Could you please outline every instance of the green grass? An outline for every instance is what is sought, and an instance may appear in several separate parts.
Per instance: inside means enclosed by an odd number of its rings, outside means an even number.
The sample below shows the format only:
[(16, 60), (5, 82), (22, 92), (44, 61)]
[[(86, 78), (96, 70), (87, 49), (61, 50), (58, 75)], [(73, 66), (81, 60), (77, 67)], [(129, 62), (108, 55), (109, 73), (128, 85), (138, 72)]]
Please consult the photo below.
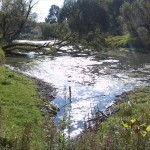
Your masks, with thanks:
[(106, 38), (106, 42), (108, 46), (108, 47), (115, 48), (122, 47), (126, 47), (126, 46), (130, 40), (130, 38), (131, 38), (129, 34), (124, 34), (126, 35), (118, 36), (109, 36)]
[(150, 44), (147, 43), (147, 44), (141, 40), (141, 38), (137, 36), (138, 37), (135, 37), (129, 34), (124, 34), (126, 35), (116, 36), (109, 36), (105, 39), (106, 41), (106, 43), (107, 47), (116, 48), (128, 48), (134, 50), (138, 52), (146, 53), (150, 52), (149, 48), (150, 46)]
[(0, 66), (0, 149), (6, 148), (6, 145), (11, 147), (11, 146), (15, 149), (24, 149), (28, 150), (30, 146), (30, 150), (40, 150), (44, 149), (44, 144), (45, 144), (43, 136), (43, 120), (40, 109), (38, 107), (41, 103), (37, 95), (37, 88), (35, 85), (34, 81), (25, 77), (21, 75), (19, 75)]
[(81, 139), (76, 142), (73, 147), (78, 150), (82, 150), (83, 149), (88, 150), (92, 149), (93, 150), (114, 150), (118, 149), (123, 150), (127, 149), (138, 150), (149, 150), (150, 146), (150, 111), (149, 107), (150, 103), (150, 87), (145, 87), (145, 88), (129, 94), (128, 99), (123, 103), (117, 106), (121, 109), (120, 110), (117, 114), (111, 117), (105, 122), (101, 123), (99, 126), (99, 130), (95, 132), (94, 131), (84, 134)]

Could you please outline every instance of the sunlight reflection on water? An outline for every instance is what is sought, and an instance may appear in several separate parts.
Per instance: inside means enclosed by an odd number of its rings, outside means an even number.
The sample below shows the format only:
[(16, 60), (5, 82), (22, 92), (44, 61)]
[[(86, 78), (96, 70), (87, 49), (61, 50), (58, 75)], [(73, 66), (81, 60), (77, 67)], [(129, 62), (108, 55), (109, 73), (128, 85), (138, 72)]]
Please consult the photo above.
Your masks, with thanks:
[(118, 69), (112, 69), (109, 67), (119, 65), (119, 60), (107, 59), (109, 60), (101, 60), (97, 61), (92, 58), (94, 57), (80, 57), (63, 56), (59, 57), (51, 58), (49, 57), (39, 58), (27, 63), (22, 62), (16, 67), (26, 74), (31, 76), (36, 77), (45, 81), (53, 84), (57, 89), (58, 93), (54, 102), (60, 109), (58, 113), (56, 122), (58, 123), (63, 115), (64, 111), (64, 107), (63, 106), (67, 103), (66, 100), (68, 98), (69, 92), (68, 88), (71, 87), (72, 102), (71, 107), (71, 124), (72, 128), (71, 137), (78, 135), (83, 129), (83, 123), (84, 119), (91, 111), (91, 107), (98, 105), (100, 109), (103, 109), (114, 100), (115, 96), (119, 95), (125, 91), (129, 91), (137, 86), (142, 85), (142, 81), (137, 81), (137, 79), (128, 76), (128, 70)]

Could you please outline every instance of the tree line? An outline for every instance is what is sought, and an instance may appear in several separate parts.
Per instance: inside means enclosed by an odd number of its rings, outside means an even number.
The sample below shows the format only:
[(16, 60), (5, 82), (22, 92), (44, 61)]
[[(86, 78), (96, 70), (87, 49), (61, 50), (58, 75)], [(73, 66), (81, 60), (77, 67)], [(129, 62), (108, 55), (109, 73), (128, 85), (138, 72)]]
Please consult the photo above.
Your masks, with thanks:
[[(85, 45), (90, 49), (99, 50), (103, 47), (112, 46), (107, 43), (111, 43), (114, 41), (113, 37), (120, 36), (120, 40), (124, 42), (122, 46), (129, 46), (136, 47), (149, 48), (150, 44), (150, 0), (99, 0), (65, 0), (62, 9), (55, 5), (52, 5), (46, 18), (44, 23), (37, 23), (35, 20), (36, 14), (31, 11), (36, 3), (34, 0), (1, 0), (0, 15), (0, 32), (2, 37), (10, 44), (14, 39), (23, 38), (29, 38), (32, 34), (36, 35), (36, 38), (48, 39), (51, 38), (57, 38), (63, 41), (67, 41), (70, 43)], [(27, 35), (28, 32), (30, 36), (24, 36)], [(129, 37), (125, 39), (124, 37)], [(122, 36), (127, 35), (129, 36)]]
[[(110, 37), (120, 36), (123, 42), (124, 46), (133, 47), (145, 48), (149, 48), (150, 44), (150, 0), (104, 0), (65, 0), (62, 8), (52, 6), (50, 9), (49, 14), (45, 20), (49, 24), (45, 24), (45, 29), (43, 26), (43, 37), (48, 38), (49, 35), (53, 37), (58, 37), (56, 26), (60, 26), (62, 24), (66, 31), (67, 27), (67, 32), (75, 35), (75, 39), (80, 39), (79, 41), (87, 44), (93, 48), (100, 49), (101, 46), (108, 46), (107, 38)], [(52, 22), (51, 18), (53, 17), (53, 12), (57, 12), (55, 17), (57, 17), (57, 21)], [(47, 33), (46, 30), (52, 32)], [(124, 37), (128, 37), (128, 39), (124, 39)], [(55, 31), (53, 30), (55, 25)], [(113, 38), (111, 38), (111, 39), (113, 43)], [(122, 36), (127, 35), (129, 36)]]

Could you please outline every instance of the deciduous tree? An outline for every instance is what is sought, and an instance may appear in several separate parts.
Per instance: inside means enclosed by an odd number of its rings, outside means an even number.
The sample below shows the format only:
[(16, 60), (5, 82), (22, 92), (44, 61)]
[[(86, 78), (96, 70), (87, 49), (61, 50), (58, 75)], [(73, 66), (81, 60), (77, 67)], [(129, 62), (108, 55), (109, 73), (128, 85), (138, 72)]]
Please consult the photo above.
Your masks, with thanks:
[(10, 43), (14, 40), (17, 39), (21, 32), (24, 28), (25, 27), (27, 22), (33, 19), (32, 14), (32, 9), (35, 5), (37, 2), (38, 1), (30, 0), (1, 0), (0, 17), (0, 29), (2, 32), (2, 36), (6, 42)]

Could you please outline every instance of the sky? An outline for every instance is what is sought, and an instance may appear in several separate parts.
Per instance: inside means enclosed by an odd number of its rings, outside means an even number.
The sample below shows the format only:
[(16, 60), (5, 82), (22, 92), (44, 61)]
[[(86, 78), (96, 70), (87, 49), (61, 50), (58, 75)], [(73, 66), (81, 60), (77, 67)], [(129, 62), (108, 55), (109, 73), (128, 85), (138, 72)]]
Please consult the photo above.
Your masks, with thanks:
[(33, 12), (36, 12), (38, 14), (38, 18), (37, 21), (40, 22), (44, 22), (45, 21), (45, 17), (47, 17), (49, 10), (52, 4), (53, 5), (54, 4), (60, 7), (63, 5), (63, 1), (65, 0), (38, 0), (38, 2), (34, 7)]

